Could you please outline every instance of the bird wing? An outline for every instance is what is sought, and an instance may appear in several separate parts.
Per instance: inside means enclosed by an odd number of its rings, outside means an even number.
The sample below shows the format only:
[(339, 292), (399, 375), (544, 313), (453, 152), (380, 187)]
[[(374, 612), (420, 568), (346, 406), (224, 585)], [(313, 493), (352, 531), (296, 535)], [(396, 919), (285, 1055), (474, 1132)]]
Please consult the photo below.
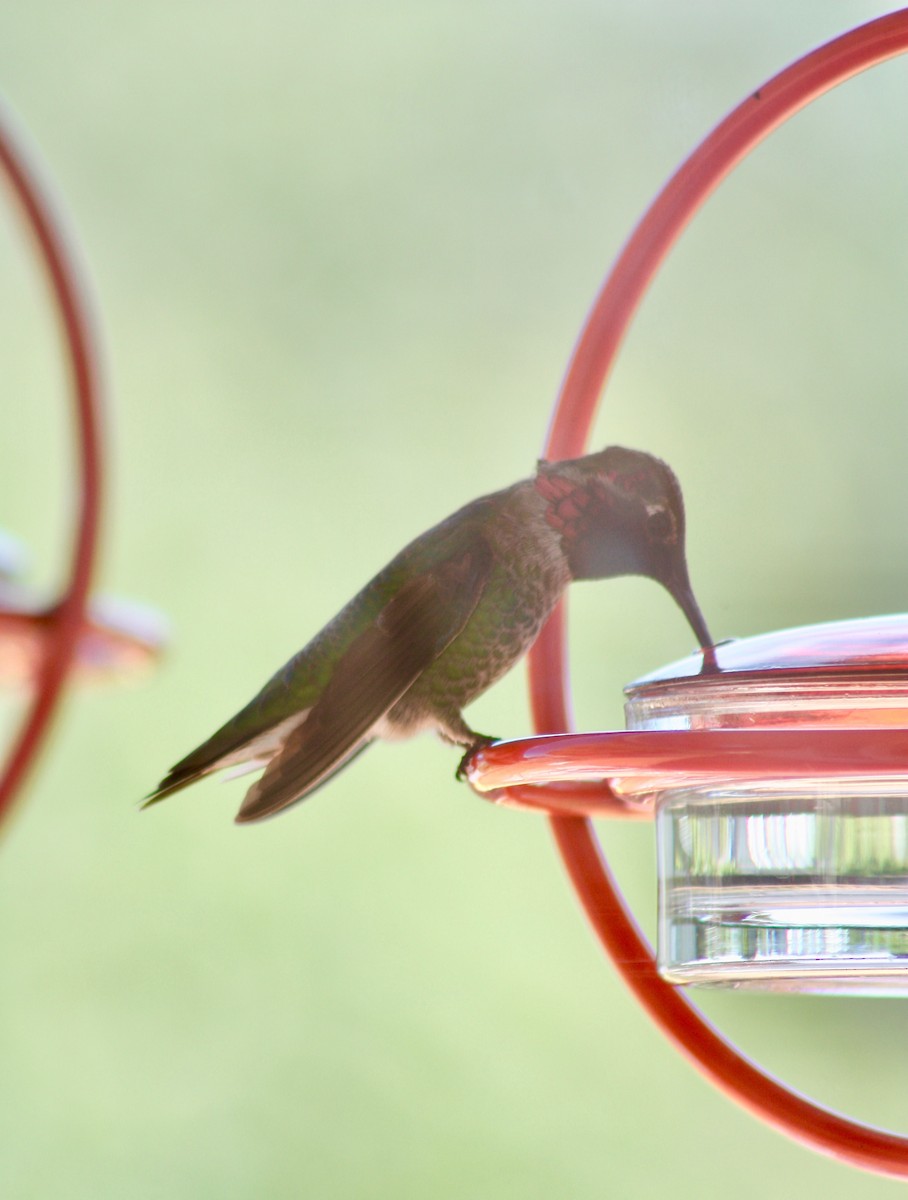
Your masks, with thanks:
[(470, 547), (409, 580), (348, 647), (333, 669), (330, 680), (304, 721), (289, 733), (282, 749), (271, 761), (259, 781), (249, 790), (236, 818), (242, 824), (271, 815), (302, 798), (342, 766), (368, 741), (371, 729), (462, 630), (477, 604), (492, 567), (492, 552), (480, 534), (472, 537)]

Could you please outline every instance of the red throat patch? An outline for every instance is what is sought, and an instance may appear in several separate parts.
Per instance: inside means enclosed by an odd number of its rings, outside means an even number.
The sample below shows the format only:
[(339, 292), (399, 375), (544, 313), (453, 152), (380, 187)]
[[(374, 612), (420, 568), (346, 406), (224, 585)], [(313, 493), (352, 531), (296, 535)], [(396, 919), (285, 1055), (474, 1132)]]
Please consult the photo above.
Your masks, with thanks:
[(546, 522), (567, 540), (577, 539), (589, 523), (590, 505), (605, 507), (608, 502), (608, 493), (603, 481), (594, 480), (583, 486), (577, 484), (562, 476), (540, 473), (534, 481), (535, 488), (547, 503), (545, 515)]

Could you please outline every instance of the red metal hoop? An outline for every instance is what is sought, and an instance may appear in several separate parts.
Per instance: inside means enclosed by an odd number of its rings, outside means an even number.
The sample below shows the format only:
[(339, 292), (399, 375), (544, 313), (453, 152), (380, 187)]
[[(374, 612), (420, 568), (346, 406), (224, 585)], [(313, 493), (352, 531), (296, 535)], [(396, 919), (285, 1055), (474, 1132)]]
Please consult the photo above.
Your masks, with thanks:
[(77, 265), (77, 257), (25, 145), (22, 137), (14, 132), (10, 114), (0, 108), (0, 163), (13, 193), (21, 206), (44, 266), (61, 327), (75, 407), (79, 458), (79, 487), (68, 578), (56, 606), (46, 652), (31, 705), (11, 747), (0, 782), (0, 821), (6, 816), (47, 733), (74, 660), (78, 635), (85, 619), (87, 597), (96, 558), (102, 486), (101, 385), (100, 357), (84, 283)]
[[(808, 54), (752, 93), (717, 126), (670, 179), (634, 231), (598, 295), (578, 343), (554, 411), (544, 453), (549, 459), (582, 455), (601, 390), (627, 326), (657, 268), (697, 209), (733, 167), (775, 128), (820, 95), (859, 72), (908, 50), (908, 8), (867, 23)], [(551, 816), (552, 831), (568, 871), (594, 929), (632, 991), (669, 1038), (716, 1086), (757, 1116), (803, 1144), (863, 1168), (899, 1177), (908, 1177), (908, 1139), (848, 1120), (799, 1096), (763, 1072), (722, 1038), (679, 991), (661, 981), (650, 949), (625, 904), (603, 858), (590, 823), (580, 816)], [(571, 727), (567, 697), (564, 610), (558, 609), (530, 655), (530, 683), (535, 726), (540, 733), (559, 733)], [(579, 806), (597, 785), (564, 784)], [(536, 764), (547, 755), (557, 758), (557, 737), (547, 746), (536, 742)]]

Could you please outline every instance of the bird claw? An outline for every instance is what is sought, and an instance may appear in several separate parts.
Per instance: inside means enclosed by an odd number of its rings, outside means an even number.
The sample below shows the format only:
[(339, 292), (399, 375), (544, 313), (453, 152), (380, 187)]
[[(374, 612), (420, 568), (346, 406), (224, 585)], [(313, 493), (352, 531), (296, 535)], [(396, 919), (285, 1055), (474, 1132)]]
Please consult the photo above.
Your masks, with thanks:
[(475, 740), (470, 745), (465, 752), (456, 770), (455, 777), (457, 781), (462, 782), (466, 780), (468, 768), (471, 760), (476, 753), (499, 740), (494, 737), (486, 735), (477, 735)]

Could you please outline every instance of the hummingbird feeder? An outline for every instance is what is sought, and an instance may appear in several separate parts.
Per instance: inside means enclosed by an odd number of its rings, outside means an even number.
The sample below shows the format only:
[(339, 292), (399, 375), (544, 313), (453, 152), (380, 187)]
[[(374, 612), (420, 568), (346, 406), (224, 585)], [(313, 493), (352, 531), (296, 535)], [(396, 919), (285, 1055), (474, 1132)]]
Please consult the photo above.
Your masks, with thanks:
[(96, 562), (102, 497), (103, 462), (101, 353), (79, 257), (23, 134), (16, 131), (11, 113), (0, 107), (0, 171), (17, 202), (45, 274), (60, 331), (72, 395), (77, 453), (77, 494), (72, 513), (68, 573), (57, 597), (39, 597), (17, 580), (24, 559), (17, 541), (0, 535), (0, 686), (25, 687), (31, 692), (26, 710), (0, 769), (0, 822), (9, 812), (48, 733), (69, 676), (107, 679), (149, 665), (159, 655), (164, 639), (161, 619), (149, 610), (122, 602), (90, 600), (90, 587)]
[[(726, 1094), (797, 1141), (869, 1170), (908, 1178), (908, 1138), (868, 1127), (812, 1103), (761, 1071), (712, 1028), (675, 985), (694, 984), (860, 995), (908, 995), (908, 614), (791, 630), (729, 643), (638, 680), (626, 689), (627, 732), (569, 734), (564, 610), (559, 606), (530, 654), (530, 685), (536, 737), (485, 747), (470, 762), (469, 782), (493, 802), (547, 813), (565, 866), (597, 934), (635, 995), (672, 1040)], [(808, 103), (861, 71), (908, 51), (908, 8), (856, 28), (811, 52), (750, 93), (701, 143), (665, 185), (631, 235), (597, 297), (575, 350), (553, 416), (543, 456), (553, 460), (583, 454), (598, 398), (630, 319), (653, 275), (687, 223), (716, 186), (767, 135)], [(590, 817), (655, 818), (658, 852), (658, 956), (654, 955), (626, 907), (600, 850)]]

